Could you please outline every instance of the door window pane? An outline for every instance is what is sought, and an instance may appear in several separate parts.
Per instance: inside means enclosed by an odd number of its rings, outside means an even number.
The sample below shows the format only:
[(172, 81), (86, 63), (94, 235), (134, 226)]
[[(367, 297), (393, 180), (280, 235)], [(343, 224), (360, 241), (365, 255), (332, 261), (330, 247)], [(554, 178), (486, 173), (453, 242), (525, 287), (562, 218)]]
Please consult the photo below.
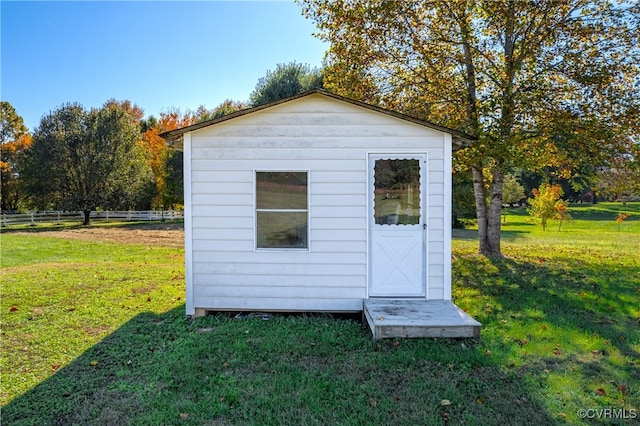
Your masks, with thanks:
[(374, 172), (374, 215), (376, 224), (385, 225), (411, 225), (420, 223), (421, 208), (420, 191), (420, 163), (418, 159), (380, 159), (375, 161)]

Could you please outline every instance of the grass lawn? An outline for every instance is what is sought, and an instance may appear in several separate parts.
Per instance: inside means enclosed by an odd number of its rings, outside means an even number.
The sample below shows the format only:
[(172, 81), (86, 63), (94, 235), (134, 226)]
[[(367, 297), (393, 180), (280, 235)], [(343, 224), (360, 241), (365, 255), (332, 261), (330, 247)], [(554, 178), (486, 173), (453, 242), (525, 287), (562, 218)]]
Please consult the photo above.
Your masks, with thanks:
[[(24, 425), (92, 424), (191, 425), (271, 424), (405, 425), (430, 424), (637, 424), (640, 414), (640, 203), (618, 204), (602, 203), (595, 206), (571, 206), (572, 222), (563, 224), (560, 232), (552, 222), (544, 233), (521, 209), (506, 210), (503, 232), (504, 260), (489, 260), (478, 255), (474, 230), (454, 231), (453, 295), (456, 303), (484, 324), (480, 339), (451, 340), (441, 339), (372, 341), (369, 331), (356, 320), (310, 315), (235, 318), (224, 314), (188, 321), (183, 314), (183, 249), (140, 237), (137, 243), (62, 238), (63, 232), (2, 233), (2, 296), (0, 312), (2, 322), (1, 399), (3, 424)], [(619, 212), (633, 213), (619, 227), (615, 219)], [(120, 234), (134, 230), (112, 225)]]

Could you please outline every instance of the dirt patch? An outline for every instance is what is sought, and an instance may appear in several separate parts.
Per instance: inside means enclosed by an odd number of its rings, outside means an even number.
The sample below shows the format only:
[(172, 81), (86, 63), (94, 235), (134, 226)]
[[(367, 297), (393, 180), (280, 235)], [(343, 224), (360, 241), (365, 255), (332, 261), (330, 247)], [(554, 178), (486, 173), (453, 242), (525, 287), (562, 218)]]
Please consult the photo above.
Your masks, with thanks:
[[(86, 227), (71, 229), (64, 229), (48, 231), (41, 231), (36, 234), (49, 237), (83, 240), (111, 242), (129, 244), (142, 244), (155, 246), (174, 247), (184, 247), (184, 230), (183, 223), (157, 223), (155, 224), (140, 224), (124, 226), (114, 226)], [(23, 234), (34, 235), (30, 231)], [(20, 231), (15, 234), (21, 234)]]

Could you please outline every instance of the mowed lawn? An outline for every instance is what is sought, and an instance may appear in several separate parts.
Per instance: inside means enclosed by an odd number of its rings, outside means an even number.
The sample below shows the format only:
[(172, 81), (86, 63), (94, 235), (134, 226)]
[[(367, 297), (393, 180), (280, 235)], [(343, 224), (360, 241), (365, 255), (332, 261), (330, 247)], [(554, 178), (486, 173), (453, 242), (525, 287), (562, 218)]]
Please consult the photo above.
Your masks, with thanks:
[[(201, 425), (261, 424), (303, 425), (532, 424), (635, 424), (640, 418), (640, 203), (605, 203), (570, 207), (574, 220), (563, 224), (560, 232), (552, 222), (546, 232), (531, 222), (523, 209), (506, 210), (503, 232), (504, 260), (489, 260), (478, 255), (475, 230), (454, 231), (453, 292), (455, 302), (483, 324), (480, 339), (449, 340), (443, 339), (373, 341), (357, 318), (332, 318), (326, 315), (250, 316), (217, 315), (187, 321), (183, 301), (183, 250), (154, 239), (137, 238), (135, 243), (125, 243), (129, 227), (111, 225), (113, 231), (125, 236), (115, 242), (64, 238), (64, 231), (17, 233), (3, 228), (0, 317), (2, 321), (1, 395), (3, 424), (32, 425), (82, 424)], [(620, 224), (615, 220), (620, 211), (633, 214)]]

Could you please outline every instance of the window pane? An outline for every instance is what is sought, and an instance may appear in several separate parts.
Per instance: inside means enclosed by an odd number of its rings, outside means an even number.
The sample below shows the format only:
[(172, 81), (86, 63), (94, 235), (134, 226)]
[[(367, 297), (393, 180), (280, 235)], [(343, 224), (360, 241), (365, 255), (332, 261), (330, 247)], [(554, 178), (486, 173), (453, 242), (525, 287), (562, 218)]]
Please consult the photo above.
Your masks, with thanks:
[(308, 248), (307, 229), (307, 212), (257, 212), (257, 248)]
[(385, 225), (404, 225), (419, 224), (421, 211), (420, 206), (420, 162), (416, 159), (381, 159), (375, 161), (374, 176), (374, 209), (375, 223)]
[(256, 172), (256, 201), (258, 209), (307, 209), (307, 172)]

